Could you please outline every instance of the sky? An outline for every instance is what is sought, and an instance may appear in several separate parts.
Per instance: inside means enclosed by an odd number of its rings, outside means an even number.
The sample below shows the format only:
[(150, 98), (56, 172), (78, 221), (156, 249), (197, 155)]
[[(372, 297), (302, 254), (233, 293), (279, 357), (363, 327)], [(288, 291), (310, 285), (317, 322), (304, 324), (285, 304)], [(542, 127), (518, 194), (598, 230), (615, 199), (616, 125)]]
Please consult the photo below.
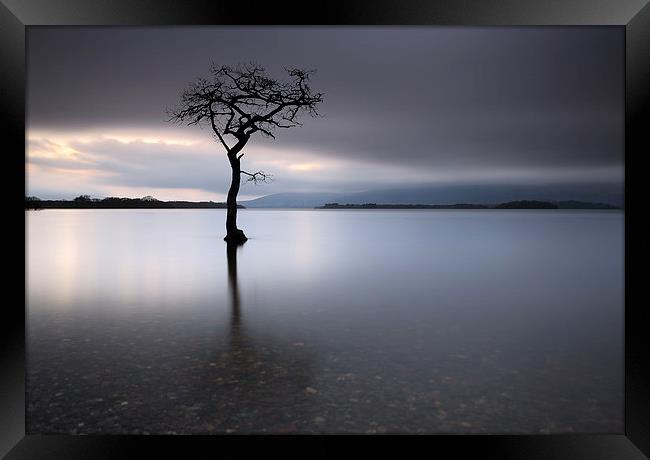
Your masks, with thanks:
[(27, 35), (27, 75), (26, 194), (45, 199), (69, 199), (79, 195), (140, 197), (150, 195), (163, 200), (225, 200), (231, 173), (223, 148), (206, 128), (169, 124), (165, 110), (177, 105), (181, 92), (197, 78), (209, 75), (210, 62), (231, 66), (254, 60), (280, 80), (286, 66), (314, 69), (310, 86), (324, 95), (319, 118), (302, 117), (303, 126), (279, 131), (275, 139), (254, 136), (246, 147), (242, 168), (248, 171), (262, 170), (274, 175), (272, 184), (243, 184), (240, 200), (282, 192), (349, 192), (420, 185), (545, 184), (623, 184), (624, 171), (624, 29), (612, 27), (310, 27), (29, 27)]

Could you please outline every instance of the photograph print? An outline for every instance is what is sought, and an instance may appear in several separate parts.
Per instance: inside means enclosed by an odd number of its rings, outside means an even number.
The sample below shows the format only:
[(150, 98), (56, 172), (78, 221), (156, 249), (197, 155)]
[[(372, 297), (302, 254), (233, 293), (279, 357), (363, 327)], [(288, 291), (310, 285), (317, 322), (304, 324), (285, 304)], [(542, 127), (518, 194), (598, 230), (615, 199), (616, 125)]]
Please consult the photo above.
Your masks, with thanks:
[(29, 27), (26, 32), (26, 434), (621, 434), (624, 430), (624, 27), (195, 27)]

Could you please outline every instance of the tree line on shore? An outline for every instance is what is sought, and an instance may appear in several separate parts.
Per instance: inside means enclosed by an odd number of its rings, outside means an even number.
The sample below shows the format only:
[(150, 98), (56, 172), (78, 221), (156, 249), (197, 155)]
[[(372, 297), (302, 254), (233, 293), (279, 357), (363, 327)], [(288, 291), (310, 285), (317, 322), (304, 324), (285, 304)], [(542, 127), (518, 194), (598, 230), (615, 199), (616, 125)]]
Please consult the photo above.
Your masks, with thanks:
[[(204, 201), (197, 202), (183, 201), (162, 201), (149, 196), (141, 198), (108, 197), (102, 199), (96, 198), (92, 198), (88, 195), (81, 195), (71, 200), (42, 200), (37, 197), (29, 196), (25, 197), (25, 209), (67, 209), (74, 208), (83, 209), (102, 208), (107, 209), (126, 208), (148, 208), (152, 209), (169, 208), (227, 208), (226, 203), (222, 202)], [(245, 208), (241, 205), (238, 205), (239, 208)]]

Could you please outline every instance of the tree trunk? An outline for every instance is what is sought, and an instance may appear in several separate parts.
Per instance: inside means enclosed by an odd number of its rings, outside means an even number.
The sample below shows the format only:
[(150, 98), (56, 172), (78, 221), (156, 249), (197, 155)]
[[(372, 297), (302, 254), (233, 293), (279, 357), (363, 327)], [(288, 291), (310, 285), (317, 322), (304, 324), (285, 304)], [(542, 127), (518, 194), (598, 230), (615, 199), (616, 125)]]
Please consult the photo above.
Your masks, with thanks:
[(232, 178), (230, 187), (228, 192), (227, 199), (226, 235), (224, 239), (226, 242), (234, 244), (243, 244), (247, 239), (242, 230), (238, 229), (236, 221), (237, 217), (237, 197), (240, 186), (241, 176), (240, 159), (235, 155), (240, 149), (237, 150), (233, 149), (228, 156), (232, 171)]

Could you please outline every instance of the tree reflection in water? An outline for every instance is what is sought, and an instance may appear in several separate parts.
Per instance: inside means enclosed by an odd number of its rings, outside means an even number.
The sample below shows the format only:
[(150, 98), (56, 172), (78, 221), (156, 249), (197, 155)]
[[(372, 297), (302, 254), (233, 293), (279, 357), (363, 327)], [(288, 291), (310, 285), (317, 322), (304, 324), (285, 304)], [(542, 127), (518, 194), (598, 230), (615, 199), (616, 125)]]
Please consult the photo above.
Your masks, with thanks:
[(205, 407), (212, 412), (203, 414), (204, 427), (208, 427), (207, 431), (222, 432), (267, 432), (271, 433), (316, 432), (322, 428), (320, 423), (315, 424), (313, 419), (324, 420), (321, 397), (314, 379), (312, 348), (297, 337), (289, 337), (273, 333), (271, 323), (257, 330), (254, 325), (245, 325), (238, 275), (237, 256), (242, 247), (234, 244), (227, 244), (227, 267), (231, 317), (226, 349), (218, 352), (204, 382), (208, 383), (212, 403)]

